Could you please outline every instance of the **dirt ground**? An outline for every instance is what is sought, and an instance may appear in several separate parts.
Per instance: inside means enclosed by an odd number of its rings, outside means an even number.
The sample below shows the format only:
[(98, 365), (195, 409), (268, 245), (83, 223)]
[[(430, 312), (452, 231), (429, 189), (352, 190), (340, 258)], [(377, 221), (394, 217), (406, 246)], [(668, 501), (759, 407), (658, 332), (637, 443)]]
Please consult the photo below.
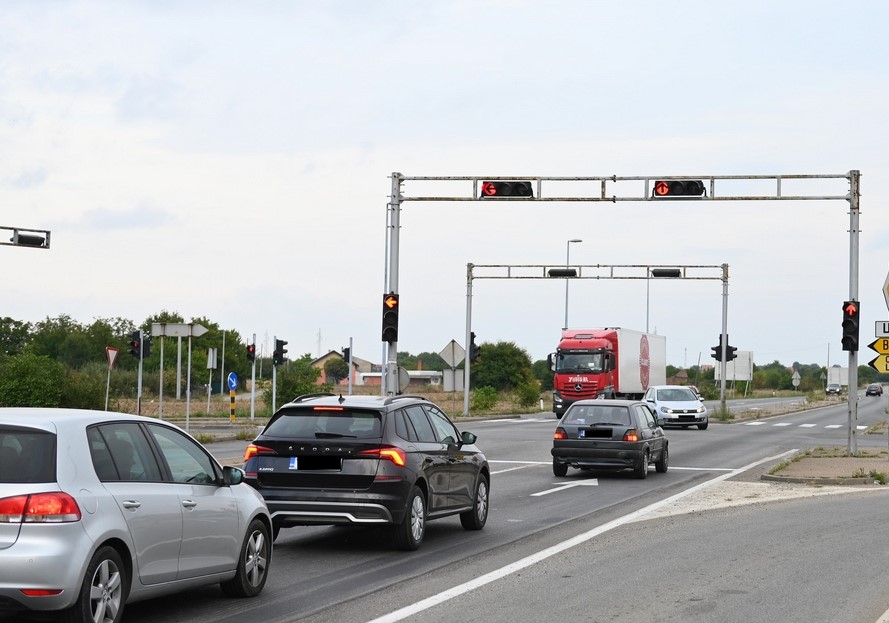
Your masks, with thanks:
[(872, 473), (882, 474), (885, 478), (889, 477), (889, 456), (884, 455), (877, 457), (850, 457), (846, 456), (828, 457), (808, 457), (789, 463), (773, 475), (786, 478), (843, 479), (857, 479), (867, 477)]

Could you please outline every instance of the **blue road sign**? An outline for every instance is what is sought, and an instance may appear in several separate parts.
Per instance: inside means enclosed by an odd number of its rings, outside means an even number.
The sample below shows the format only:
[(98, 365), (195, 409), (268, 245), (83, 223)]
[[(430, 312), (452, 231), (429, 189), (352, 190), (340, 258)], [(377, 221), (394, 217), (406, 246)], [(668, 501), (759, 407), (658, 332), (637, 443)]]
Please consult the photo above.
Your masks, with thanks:
[(237, 390), (238, 386), (238, 378), (235, 372), (231, 372), (227, 378), (228, 386), (231, 391)]

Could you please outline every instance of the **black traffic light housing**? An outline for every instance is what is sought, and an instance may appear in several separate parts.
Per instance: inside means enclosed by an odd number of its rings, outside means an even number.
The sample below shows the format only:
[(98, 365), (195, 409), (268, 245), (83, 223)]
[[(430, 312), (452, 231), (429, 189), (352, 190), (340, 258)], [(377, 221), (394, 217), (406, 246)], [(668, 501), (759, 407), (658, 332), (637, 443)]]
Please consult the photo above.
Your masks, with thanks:
[[(725, 353), (726, 355), (725, 362), (731, 361), (737, 358), (737, 353), (736, 355), (737, 348), (728, 344), (728, 335), (726, 333), (726, 340)], [(712, 357), (718, 361), (722, 361), (722, 343), (723, 335), (719, 334), (719, 345), (710, 348), (713, 352)]]
[(275, 348), (273, 354), (273, 365), (280, 365), (286, 361), (286, 357), (287, 349), (283, 348), (289, 343), (287, 341), (276, 339), (275, 342)]
[(719, 344), (716, 346), (710, 348), (713, 352), (711, 356), (717, 361), (722, 361), (722, 333), (719, 336)]
[(476, 335), (473, 331), (470, 335), (471, 336), (469, 348), (469, 360), (473, 362), (479, 359), (480, 350), (479, 346), (475, 343)]
[(342, 354), (344, 361), (349, 362), (350, 362), (351, 355), (350, 348), (346, 347), (342, 349)]
[(856, 301), (844, 301), (843, 306), (842, 337), (842, 350), (854, 352), (859, 351), (859, 336), (860, 302)]
[(398, 341), (399, 295), (391, 292), (388, 294), (384, 294), (383, 299), (382, 326), (382, 341), (393, 343)]
[(700, 196), (704, 194), (704, 185), (702, 180), (656, 180), (653, 192), (653, 197), (658, 198), (681, 197), (689, 198), (690, 197)]
[(248, 360), (252, 362), (255, 361), (256, 355), (256, 348), (255, 343), (246, 345), (246, 351)]
[(141, 343), (141, 331), (136, 330), (131, 333), (130, 339), (128, 343), (129, 347), (128, 353), (136, 357), (140, 357)]
[(731, 361), (737, 358), (737, 353), (736, 355), (737, 348), (730, 345), (726, 345), (726, 362)]
[(481, 198), (501, 198), (506, 197), (533, 198), (533, 189), (531, 181), (523, 180), (521, 181), (483, 181), (481, 189)]
[(146, 359), (151, 355), (151, 338), (147, 336), (143, 336), (141, 343), (141, 358)]

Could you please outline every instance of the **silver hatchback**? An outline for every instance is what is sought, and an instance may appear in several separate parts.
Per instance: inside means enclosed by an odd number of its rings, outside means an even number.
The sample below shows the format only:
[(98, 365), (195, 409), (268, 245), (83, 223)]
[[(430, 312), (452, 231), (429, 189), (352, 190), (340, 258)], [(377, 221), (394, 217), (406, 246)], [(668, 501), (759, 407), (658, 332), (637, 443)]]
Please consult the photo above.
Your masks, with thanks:
[(241, 469), (220, 466), (202, 445), (173, 425), (146, 417), (98, 411), (35, 408), (1, 408), (0, 413), (0, 610), (65, 611), (67, 620), (111, 623), (121, 621), (125, 603), (218, 582), (228, 596), (254, 597), (263, 590), (271, 559), (271, 519), (262, 497), (243, 481)]

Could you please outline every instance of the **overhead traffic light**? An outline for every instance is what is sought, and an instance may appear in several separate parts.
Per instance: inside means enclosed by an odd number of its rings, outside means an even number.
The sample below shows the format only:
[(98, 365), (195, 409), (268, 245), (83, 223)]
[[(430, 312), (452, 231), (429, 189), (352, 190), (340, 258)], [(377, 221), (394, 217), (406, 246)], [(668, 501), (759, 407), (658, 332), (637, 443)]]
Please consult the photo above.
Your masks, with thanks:
[(702, 180), (658, 180), (655, 181), (653, 197), (658, 198), (681, 197), (689, 197), (700, 196), (704, 194), (704, 185)]
[(256, 349), (255, 342), (251, 344), (247, 344), (246, 348), (247, 356), (248, 360), (252, 362), (255, 361), (256, 355)]
[(398, 325), (399, 303), (399, 295), (394, 293), (384, 294), (383, 301), (382, 326), (382, 341), (393, 343), (398, 341)]
[(532, 184), (531, 181), (482, 181), (481, 198), (499, 198), (508, 197), (533, 198)]
[(342, 353), (344, 361), (349, 362), (350, 362), (351, 353), (349, 347), (346, 347), (342, 349)]
[(275, 348), (273, 354), (273, 365), (280, 365), (286, 361), (286, 357), (287, 349), (284, 348), (289, 342), (277, 339), (275, 341)]
[(855, 352), (859, 350), (859, 330), (860, 308), (860, 302), (856, 301), (844, 301), (843, 306), (842, 337), (842, 350)]
[(713, 352), (711, 356), (718, 361), (722, 361), (722, 333), (719, 336), (719, 344), (716, 346), (710, 348)]
[(475, 342), (476, 334), (473, 332), (470, 333), (471, 338), (469, 348), (469, 360), (473, 362), (479, 359), (480, 350), (479, 346)]
[(140, 357), (141, 343), (141, 331), (137, 330), (131, 333), (130, 340), (128, 343), (129, 347), (128, 353), (136, 357)]

